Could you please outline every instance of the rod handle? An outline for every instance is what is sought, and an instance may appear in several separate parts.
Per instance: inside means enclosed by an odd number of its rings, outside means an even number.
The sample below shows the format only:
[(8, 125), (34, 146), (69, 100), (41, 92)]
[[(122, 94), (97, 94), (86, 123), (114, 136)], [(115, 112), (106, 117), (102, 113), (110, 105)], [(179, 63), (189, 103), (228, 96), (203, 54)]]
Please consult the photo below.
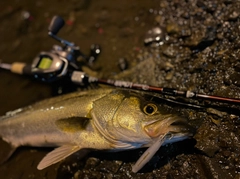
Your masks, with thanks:
[(25, 64), (27, 63), (18, 62), (14, 62), (11, 66), (10, 70), (12, 73), (21, 74), (21, 75), (24, 74), (31, 74), (31, 65)]

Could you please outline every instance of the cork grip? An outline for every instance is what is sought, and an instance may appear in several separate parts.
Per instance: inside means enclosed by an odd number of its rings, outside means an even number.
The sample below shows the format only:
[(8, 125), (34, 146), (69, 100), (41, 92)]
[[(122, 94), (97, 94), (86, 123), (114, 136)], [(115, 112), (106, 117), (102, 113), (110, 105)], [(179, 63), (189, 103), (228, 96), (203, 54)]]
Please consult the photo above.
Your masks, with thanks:
[(11, 72), (19, 74), (23, 74), (23, 70), (26, 65), (25, 63), (17, 62), (16, 62), (12, 64), (11, 68)]

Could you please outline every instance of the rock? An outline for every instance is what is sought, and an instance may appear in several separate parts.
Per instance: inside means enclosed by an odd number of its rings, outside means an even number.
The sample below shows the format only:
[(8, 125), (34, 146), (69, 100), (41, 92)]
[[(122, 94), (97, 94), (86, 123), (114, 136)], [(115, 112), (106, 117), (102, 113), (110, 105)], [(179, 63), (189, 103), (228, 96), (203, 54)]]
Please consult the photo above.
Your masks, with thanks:
[(177, 48), (179, 47), (171, 45), (169, 46), (164, 46), (162, 53), (168, 57), (173, 58), (177, 56), (178, 54), (178, 49)]
[(180, 37), (187, 37), (192, 35), (192, 33), (191, 28), (186, 26), (187, 27), (180, 27), (180, 31), (179, 29), (180, 32), (179, 33)]
[(155, 21), (160, 24), (161, 23), (163, 19), (162, 16), (158, 15), (155, 17)]
[(155, 27), (153, 28), (147, 32), (147, 35), (146, 33), (144, 41), (145, 45), (150, 45), (150, 44), (155, 42), (158, 43), (162, 41), (164, 41), (165, 36), (165, 32), (162, 27)]
[(227, 11), (225, 13), (225, 19), (228, 20), (236, 20), (239, 16), (240, 15), (239, 12), (239, 6), (235, 6), (231, 5), (227, 8)]
[(118, 61), (118, 66), (121, 71), (127, 70), (128, 66), (128, 62), (127, 62), (126, 58), (120, 58)]
[(169, 23), (166, 27), (166, 32), (169, 34), (177, 34), (179, 31), (179, 27), (176, 23), (172, 22), (174, 23)]
[(216, 109), (212, 108), (207, 108), (207, 113), (214, 114), (220, 117), (224, 117), (224, 116), (228, 114), (226, 112), (222, 112)]
[(236, 72), (240, 72), (240, 63), (237, 63), (234, 67), (234, 68)]
[(229, 79), (231, 83), (239, 87), (240, 87), (240, 73), (238, 72), (234, 72), (234, 73), (230, 75)]
[(201, 151), (205, 154), (210, 157), (213, 157), (220, 148), (218, 145), (217, 138), (219, 134), (218, 130), (214, 127), (211, 127), (211, 125), (209, 122), (205, 122), (205, 123), (201, 125), (197, 132), (197, 134), (193, 137), (196, 139), (197, 143), (195, 147)]
[(94, 168), (100, 164), (100, 160), (96, 158), (92, 157), (91, 157), (87, 159), (85, 166), (86, 169), (89, 169)]
[(174, 75), (174, 71), (169, 71), (166, 76), (165, 78), (167, 81), (171, 81)]
[(114, 79), (117, 79), (129, 81), (136, 83), (136, 82), (139, 83), (151, 85), (156, 84), (155, 71), (155, 63), (152, 58), (148, 58), (139, 63), (133, 68), (123, 71), (121, 74), (114, 76)]

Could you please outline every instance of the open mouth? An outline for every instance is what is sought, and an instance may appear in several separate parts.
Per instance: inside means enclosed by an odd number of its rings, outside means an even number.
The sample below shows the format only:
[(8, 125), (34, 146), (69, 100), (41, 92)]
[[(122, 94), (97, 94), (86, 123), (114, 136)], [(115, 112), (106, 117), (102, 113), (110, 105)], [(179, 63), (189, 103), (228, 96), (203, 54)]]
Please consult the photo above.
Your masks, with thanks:
[(162, 120), (158, 120), (152, 123), (145, 126), (144, 129), (147, 134), (151, 137), (153, 138), (157, 137), (161, 135), (167, 135), (168, 138), (174, 138), (184, 136), (189, 137), (193, 135), (194, 131), (192, 127), (188, 124), (187, 125), (187, 121), (177, 116), (169, 115), (165, 115)]

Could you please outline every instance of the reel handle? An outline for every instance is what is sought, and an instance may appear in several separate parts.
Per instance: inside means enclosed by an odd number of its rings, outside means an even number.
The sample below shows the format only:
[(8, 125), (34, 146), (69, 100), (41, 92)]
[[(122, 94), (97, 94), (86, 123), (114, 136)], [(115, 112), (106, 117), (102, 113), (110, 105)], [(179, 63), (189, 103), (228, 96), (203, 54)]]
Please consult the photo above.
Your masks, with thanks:
[(63, 19), (59, 16), (54, 16), (52, 19), (50, 24), (48, 28), (49, 32), (50, 32), (54, 35), (56, 35), (60, 29), (64, 26), (65, 23)]

